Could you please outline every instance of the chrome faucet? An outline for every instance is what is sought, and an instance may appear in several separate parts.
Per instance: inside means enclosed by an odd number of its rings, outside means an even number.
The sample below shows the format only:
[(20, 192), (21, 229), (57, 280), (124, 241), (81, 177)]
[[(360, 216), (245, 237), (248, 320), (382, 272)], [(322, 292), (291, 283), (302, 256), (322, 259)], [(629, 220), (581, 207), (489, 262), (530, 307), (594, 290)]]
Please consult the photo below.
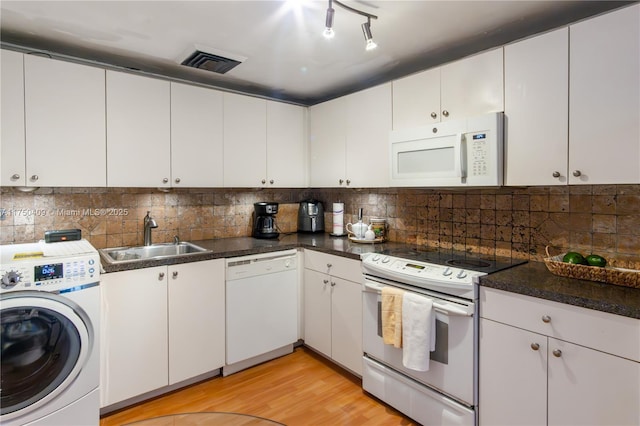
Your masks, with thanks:
[(158, 226), (155, 220), (151, 217), (150, 216), (150, 211), (146, 211), (148, 212), (144, 218), (144, 246), (148, 246), (152, 245), (152, 236), (151, 232), (152, 228), (157, 228)]

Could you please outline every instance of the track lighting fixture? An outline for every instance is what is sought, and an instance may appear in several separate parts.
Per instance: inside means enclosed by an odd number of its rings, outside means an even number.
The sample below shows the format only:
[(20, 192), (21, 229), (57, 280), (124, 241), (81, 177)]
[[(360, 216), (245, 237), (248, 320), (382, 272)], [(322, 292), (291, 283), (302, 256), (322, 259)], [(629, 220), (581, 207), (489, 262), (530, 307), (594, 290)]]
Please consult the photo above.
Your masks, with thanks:
[(336, 35), (333, 29), (333, 21), (335, 10), (332, 6), (335, 3), (346, 10), (358, 14), (367, 18), (367, 21), (361, 25), (366, 42), (365, 48), (367, 51), (375, 49), (377, 45), (373, 40), (371, 29), (371, 19), (377, 19), (377, 16), (361, 11), (344, 4), (337, 0), (329, 0), (329, 2), (326, 14), (325, 29), (323, 33), (323, 36), (328, 39), (332, 38)]
[(332, 7), (332, 0), (329, 0), (329, 6), (327, 10), (326, 17), (326, 22), (325, 29), (323, 33), (323, 36), (328, 39), (333, 38), (335, 34), (334, 30), (333, 29), (333, 19), (335, 11)]
[(362, 28), (366, 42), (366, 46), (365, 48), (367, 51), (375, 49), (377, 45), (373, 40), (373, 39), (370, 26), (370, 18), (368, 18), (367, 22), (362, 24)]

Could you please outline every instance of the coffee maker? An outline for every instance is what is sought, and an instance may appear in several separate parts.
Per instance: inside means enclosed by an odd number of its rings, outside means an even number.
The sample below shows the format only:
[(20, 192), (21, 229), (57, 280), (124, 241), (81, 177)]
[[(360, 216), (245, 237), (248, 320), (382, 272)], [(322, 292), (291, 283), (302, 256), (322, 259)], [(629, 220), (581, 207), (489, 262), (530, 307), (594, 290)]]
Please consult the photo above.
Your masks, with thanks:
[(323, 204), (319, 201), (311, 199), (300, 201), (298, 215), (298, 232), (324, 232), (324, 211)]
[(275, 216), (278, 211), (278, 203), (268, 202), (258, 202), (254, 204), (254, 223), (252, 237), (262, 239), (277, 238), (279, 235), (277, 228)]

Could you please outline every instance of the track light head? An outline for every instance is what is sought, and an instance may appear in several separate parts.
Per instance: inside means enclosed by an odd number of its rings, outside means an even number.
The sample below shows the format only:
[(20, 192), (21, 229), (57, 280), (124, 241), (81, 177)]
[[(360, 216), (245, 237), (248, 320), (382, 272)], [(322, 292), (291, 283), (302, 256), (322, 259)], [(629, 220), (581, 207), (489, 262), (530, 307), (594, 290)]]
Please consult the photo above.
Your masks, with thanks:
[(326, 18), (326, 22), (325, 29), (323, 33), (323, 36), (328, 39), (333, 38), (335, 34), (332, 27), (333, 27), (333, 19), (335, 11), (331, 6), (327, 9)]
[(365, 47), (367, 51), (375, 49), (377, 45), (373, 40), (370, 24), (370, 19), (369, 17), (368, 21), (362, 24), (362, 28), (363, 32), (366, 42), (366, 47)]

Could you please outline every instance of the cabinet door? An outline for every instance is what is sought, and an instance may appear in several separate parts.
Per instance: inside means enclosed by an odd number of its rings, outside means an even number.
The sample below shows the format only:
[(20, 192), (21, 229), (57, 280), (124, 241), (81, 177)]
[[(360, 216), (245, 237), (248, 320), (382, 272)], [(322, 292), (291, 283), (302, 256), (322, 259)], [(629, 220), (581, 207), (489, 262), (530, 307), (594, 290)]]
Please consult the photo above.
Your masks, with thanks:
[(266, 184), (266, 100), (229, 93), (224, 93), (224, 187), (259, 187)]
[(222, 367), (225, 362), (225, 264), (224, 259), (217, 259), (170, 266), (168, 270), (169, 372), (169, 384), (174, 384)]
[(389, 83), (346, 96), (347, 109), (346, 156), (347, 160), (346, 169), (346, 180), (347, 186), (358, 187), (385, 187), (389, 185), (389, 133), (391, 129), (392, 111), (391, 84)]
[(170, 187), (170, 82), (162, 80), (107, 70), (107, 187)]
[(570, 26), (570, 75), (569, 184), (632, 184), (640, 181), (640, 6), (637, 4)]
[(171, 185), (175, 187), (222, 187), (223, 183), (223, 93), (215, 90), (171, 82)]
[(305, 269), (304, 272), (304, 338), (305, 344), (331, 358), (331, 351), (332, 347), (331, 340), (331, 287), (328, 275), (320, 273), (316, 271)]
[(509, 45), (505, 47), (505, 102), (506, 128), (505, 132), (506, 146), (506, 185), (558, 185), (567, 183), (568, 147), (568, 69), (568, 29), (564, 28), (546, 34)]
[(26, 186), (25, 156), (25, 132), (24, 101), (24, 73), (23, 54), (16, 52), (2, 49), (0, 53), (1, 79), (1, 107), (0, 166), (0, 186)]
[(304, 127), (305, 113), (303, 107), (272, 101), (267, 101), (267, 148), (266, 157), (268, 186), (285, 188), (304, 187), (306, 183), (306, 172), (307, 168), (305, 126)]
[(27, 179), (28, 185), (72, 187), (77, 186), (106, 186), (105, 79), (105, 70), (31, 55), (24, 55), (25, 75), (25, 98)]
[(393, 81), (393, 129), (396, 130), (423, 126), (440, 121), (440, 79), (441, 69), (438, 67), (397, 80)]
[(443, 66), (441, 70), (441, 107), (442, 121), (453, 119), (461, 119), (504, 110), (503, 67), (503, 48), (498, 48), (469, 57)]
[(343, 97), (312, 106), (309, 110), (310, 116), (310, 187), (335, 187), (346, 186), (346, 161), (355, 161), (355, 159), (346, 159), (346, 99)]
[(362, 376), (362, 358), (363, 354), (362, 345), (362, 285), (335, 277), (331, 277), (332, 295), (331, 320), (332, 349), (331, 356), (335, 361), (357, 374)]
[[(488, 426), (545, 425), (547, 421), (547, 337), (486, 319), (480, 319), (479, 364), (479, 426)], [(566, 424), (580, 424), (573, 421)]]
[(102, 406), (107, 406), (168, 385), (167, 326), (167, 287), (166, 266), (157, 267), (105, 274), (101, 276), (102, 307), (101, 336), (102, 340), (101, 383), (101, 392)]
[(548, 425), (552, 426), (559, 425), (636, 425), (640, 424), (640, 363), (555, 339), (549, 337)]

